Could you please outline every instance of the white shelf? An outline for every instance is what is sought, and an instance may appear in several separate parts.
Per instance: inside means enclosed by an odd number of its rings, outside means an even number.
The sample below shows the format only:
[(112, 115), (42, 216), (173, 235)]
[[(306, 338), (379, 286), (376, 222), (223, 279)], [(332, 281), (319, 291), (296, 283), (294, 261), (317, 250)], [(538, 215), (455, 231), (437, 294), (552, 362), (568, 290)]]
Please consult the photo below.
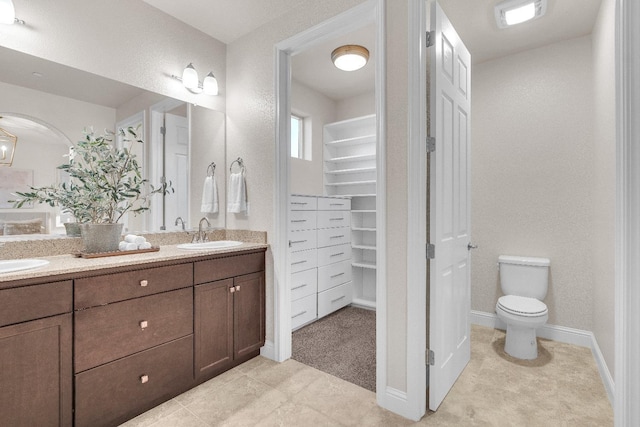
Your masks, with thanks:
[(326, 146), (348, 146), (364, 144), (371, 143), (376, 143), (376, 134), (372, 135), (368, 135), (342, 139), (324, 142)]
[(352, 264), (353, 267), (357, 267), (371, 269), (376, 269), (377, 267), (375, 263), (363, 261), (353, 261)]
[(325, 162), (337, 163), (348, 162), (360, 161), (371, 160), (375, 160), (376, 158), (376, 154), (364, 154), (362, 155), (356, 155), (348, 156), (333, 158), (327, 158), (326, 157)]
[(375, 245), (363, 245), (353, 244), (352, 242), (352, 248), (356, 249), (369, 250), (375, 251), (377, 249)]
[(326, 169), (325, 174), (330, 175), (337, 175), (352, 174), (361, 173), (372, 172), (376, 171), (376, 167), (365, 167), (363, 168), (353, 168), (337, 170), (327, 170)]
[(338, 186), (357, 185), (361, 185), (376, 184), (376, 180), (366, 180), (364, 181), (359, 181), (343, 182), (327, 183), (324, 185), (331, 186)]
[(356, 210), (352, 209), (351, 212), (352, 214), (367, 213), (376, 213), (376, 210)]
[(339, 194), (341, 195), (333, 195), (330, 197), (344, 197), (348, 198), (363, 197), (374, 197), (377, 195), (375, 194), (351, 194), (345, 195)]
[(355, 231), (360, 231), (375, 232), (377, 231), (376, 228), (366, 227), (352, 227), (352, 230)]

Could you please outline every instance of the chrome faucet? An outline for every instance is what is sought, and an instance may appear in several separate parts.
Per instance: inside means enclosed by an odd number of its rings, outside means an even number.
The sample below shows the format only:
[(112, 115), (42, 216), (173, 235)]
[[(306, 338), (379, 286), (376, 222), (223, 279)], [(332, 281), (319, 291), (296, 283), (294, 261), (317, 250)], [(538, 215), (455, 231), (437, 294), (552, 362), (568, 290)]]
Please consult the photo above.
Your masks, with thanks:
[(180, 216), (176, 218), (175, 222), (175, 226), (178, 226), (179, 222), (180, 224), (181, 222), (182, 230), (185, 231), (185, 223), (183, 219)]
[(193, 238), (192, 242), (195, 243), (201, 243), (209, 241), (206, 231), (203, 231), (202, 228), (203, 221), (207, 223), (207, 227), (208, 229), (211, 225), (209, 221), (206, 217), (203, 217), (199, 222), (198, 232)]

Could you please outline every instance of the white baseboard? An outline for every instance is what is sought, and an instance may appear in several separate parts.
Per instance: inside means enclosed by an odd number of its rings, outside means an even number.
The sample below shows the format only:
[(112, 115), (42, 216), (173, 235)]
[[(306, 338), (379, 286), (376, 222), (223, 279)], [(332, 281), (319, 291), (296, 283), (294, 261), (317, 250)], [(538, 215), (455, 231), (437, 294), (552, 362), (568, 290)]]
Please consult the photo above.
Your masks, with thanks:
[(260, 355), (271, 360), (276, 360), (275, 355), (275, 349), (274, 342), (272, 341), (265, 341), (265, 345), (260, 349)]
[[(554, 325), (546, 324), (537, 330), (538, 337), (583, 347), (590, 348), (593, 355), (610, 402), (613, 406), (614, 392), (614, 382), (594, 335), (593, 332)], [(506, 325), (498, 318), (496, 314), (472, 310), (469, 317), (472, 324), (498, 329), (506, 329)]]

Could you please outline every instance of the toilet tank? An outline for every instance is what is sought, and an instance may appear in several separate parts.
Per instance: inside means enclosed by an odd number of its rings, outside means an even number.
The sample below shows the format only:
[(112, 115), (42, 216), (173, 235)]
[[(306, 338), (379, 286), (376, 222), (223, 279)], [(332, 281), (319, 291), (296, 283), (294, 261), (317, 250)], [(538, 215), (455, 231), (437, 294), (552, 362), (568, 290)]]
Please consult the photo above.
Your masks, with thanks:
[(541, 301), (545, 298), (548, 288), (548, 284), (550, 260), (546, 258), (525, 257), (517, 256), (509, 256), (501, 255), (498, 261), (500, 276), (501, 289), (505, 295), (512, 295), (535, 298)]

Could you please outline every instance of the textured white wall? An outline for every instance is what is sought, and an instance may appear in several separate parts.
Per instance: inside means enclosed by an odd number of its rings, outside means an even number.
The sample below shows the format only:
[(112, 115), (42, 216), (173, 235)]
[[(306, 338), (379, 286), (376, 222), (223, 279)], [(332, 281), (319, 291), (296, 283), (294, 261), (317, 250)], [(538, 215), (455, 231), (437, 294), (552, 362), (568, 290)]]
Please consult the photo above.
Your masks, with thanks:
[(472, 309), (493, 313), (497, 298), (501, 295), (496, 264), (500, 254), (547, 257), (551, 259), (551, 279), (546, 301), (550, 313), (548, 323), (587, 330), (593, 329), (593, 259), (592, 255), (594, 202), (593, 73), (591, 38), (587, 36), (562, 42), (476, 65), (472, 75), (472, 227), (473, 239), (479, 246), (472, 259)]
[(354, 97), (341, 100), (336, 103), (336, 121), (339, 121), (367, 115), (375, 114), (375, 90)]
[(615, 64), (615, 0), (603, 0), (598, 18), (592, 35), (593, 47), (595, 111), (594, 130), (594, 162), (593, 166), (594, 182), (594, 219), (592, 253), (594, 277), (594, 294), (593, 330), (610, 372), (614, 374), (615, 327), (614, 323), (615, 303), (615, 226), (616, 164), (616, 143)]

